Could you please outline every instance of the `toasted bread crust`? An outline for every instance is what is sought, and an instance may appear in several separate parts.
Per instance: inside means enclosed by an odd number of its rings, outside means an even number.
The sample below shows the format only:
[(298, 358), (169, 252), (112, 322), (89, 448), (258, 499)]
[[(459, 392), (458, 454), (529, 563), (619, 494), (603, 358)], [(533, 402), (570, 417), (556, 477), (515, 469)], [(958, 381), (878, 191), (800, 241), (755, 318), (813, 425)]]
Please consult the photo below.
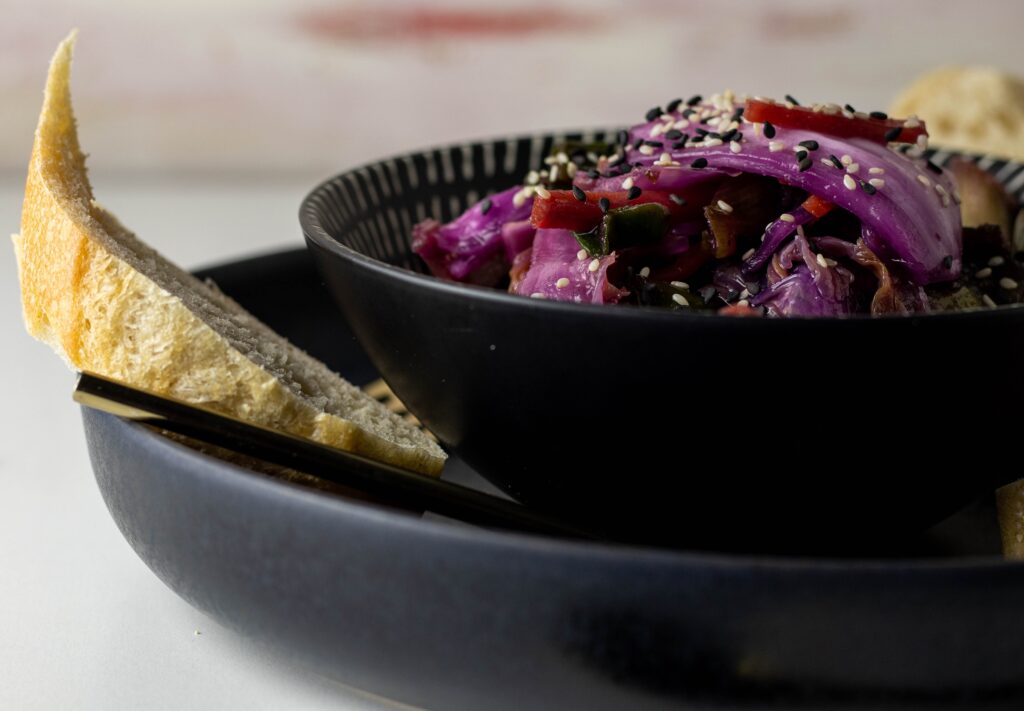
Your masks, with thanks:
[[(14, 236), (25, 323), (30, 334), (52, 346), (73, 369), (95, 372), (161, 394), (188, 401), (319, 442), (432, 475), (439, 474), (446, 455), (434, 445), (407, 446), (389, 440), (343, 418), (318, 410), (233, 346), (223, 335), (190, 310), (182, 300), (111, 252), (112, 234), (134, 242), (134, 238), (92, 199), (72, 114), (69, 87), (73, 35), (60, 45), (50, 68), (43, 108), (30, 161), (20, 234)], [(235, 312), (250, 318), (239, 305), (230, 302)], [(408, 428), (396, 416), (388, 424)], [(366, 407), (384, 407), (366, 397)]]

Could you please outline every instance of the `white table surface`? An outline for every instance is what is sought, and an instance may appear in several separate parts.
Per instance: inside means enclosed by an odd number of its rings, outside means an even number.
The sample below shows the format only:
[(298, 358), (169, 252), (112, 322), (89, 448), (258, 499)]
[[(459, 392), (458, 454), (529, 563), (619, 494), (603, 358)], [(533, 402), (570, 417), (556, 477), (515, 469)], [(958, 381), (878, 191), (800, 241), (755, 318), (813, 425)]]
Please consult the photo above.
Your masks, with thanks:
[[(98, 493), (88, 460), (78, 408), (70, 399), (74, 378), (56, 355), (26, 334), (22, 322), (13, 247), (0, 248), (0, 329), (4, 345), (0, 386), (0, 709), (359, 709), (396, 708), (300, 668), (220, 626), (177, 597), (138, 558), (119, 533)], [(296, 214), (301, 197), (313, 183), (313, 177), (280, 183), (218, 183), (165, 179), (146, 182), (94, 179), (97, 197), (143, 238), (177, 263), (189, 268), (302, 244)], [(0, 225), (14, 233), (19, 223), (23, 184), (21, 177), (0, 181)]]

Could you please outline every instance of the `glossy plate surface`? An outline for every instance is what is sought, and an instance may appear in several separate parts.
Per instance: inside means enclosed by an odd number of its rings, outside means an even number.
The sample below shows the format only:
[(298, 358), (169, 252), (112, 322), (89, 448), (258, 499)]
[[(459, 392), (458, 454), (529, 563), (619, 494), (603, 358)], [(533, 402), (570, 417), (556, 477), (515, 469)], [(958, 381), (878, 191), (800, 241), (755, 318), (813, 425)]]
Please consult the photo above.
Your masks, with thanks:
[[(498, 533), (409, 516), (303, 489), (197, 453), (135, 424), (85, 410), (84, 422), (97, 481), (114, 520), (137, 553), (174, 592), (219, 621), (353, 686), (430, 709), (617, 708), (645, 709), (795, 706), (869, 708), (1020, 708), (1024, 698), (1024, 567), (989, 556), (934, 556), (942, 553), (995, 551), (991, 511), (983, 504), (918, 543), (929, 559), (882, 561), (798, 560), (673, 552), (584, 544)], [(276, 328), (360, 383), (377, 377), (321, 289), (305, 252), (285, 252), (208, 271), (228, 293)], [(456, 460), (449, 475), (472, 482), (471, 473)]]

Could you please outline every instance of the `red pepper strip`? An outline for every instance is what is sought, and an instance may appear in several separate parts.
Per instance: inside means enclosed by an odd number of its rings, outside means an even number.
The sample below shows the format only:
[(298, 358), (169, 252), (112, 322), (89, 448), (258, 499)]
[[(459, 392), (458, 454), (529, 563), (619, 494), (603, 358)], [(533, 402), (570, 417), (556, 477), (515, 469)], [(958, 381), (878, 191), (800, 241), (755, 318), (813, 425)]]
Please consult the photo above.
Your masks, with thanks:
[[(752, 122), (764, 123), (768, 122), (775, 126), (813, 131), (841, 138), (851, 138), (858, 137), (883, 143), (894, 141), (914, 143), (920, 135), (928, 135), (925, 124), (922, 120), (914, 127), (905, 126), (905, 121), (896, 119), (848, 118), (839, 113), (830, 114), (798, 106), (791, 108), (779, 103), (751, 99), (747, 102), (743, 117)], [(893, 129), (900, 129), (897, 136), (887, 137)]]
[(720, 309), (716, 312), (720, 315), (735, 317), (760, 317), (763, 315), (761, 311), (751, 308), (752, 307), (738, 304), (731, 304)]
[(539, 228), (565, 229), (576, 232), (588, 232), (599, 224), (604, 214), (598, 203), (603, 197), (609, 201), (609, 209), (648, 203), (659, 203), (667, 208), (672, 220), (684, 217), (700, 207), (691, 205), (679, 205), (669, 197), (669, 193), (649, 190), (644, 191), (634, 199), (629, 199), (627, 191), (610, 192), (598, 191), (585, 193), (586, 200), (581, 202), (574, 195), (573, 191), (565, 190), (552, 190), (547, 198), (535, 198), (530, 219), (533, 226)]
[(804, 210), (809, 213), (817, 219), (819, 219), (830, 212), (835, 206), (831, 203), (814, 195), (810, 195), (801, 205)]

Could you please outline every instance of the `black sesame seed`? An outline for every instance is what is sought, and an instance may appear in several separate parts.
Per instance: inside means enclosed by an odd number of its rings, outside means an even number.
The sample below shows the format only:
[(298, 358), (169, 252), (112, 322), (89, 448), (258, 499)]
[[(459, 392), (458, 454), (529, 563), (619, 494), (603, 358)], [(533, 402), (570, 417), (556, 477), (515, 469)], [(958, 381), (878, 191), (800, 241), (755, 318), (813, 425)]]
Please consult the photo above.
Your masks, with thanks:
[(897, 147), (896, 150), (902, 154), (906, 154), (912, 146), (910, 144), (904, 143)]
[(627, 195), (628, 200), (634, 200), (641, 195), (642, 191), (639, 187), (633, 186), (628, 190)]
[(682, 98), (674, 99), (667, 104), (665, 108), (666, 113), (672, 113), (676, 111), (679, 107), (682, 102)]
[(739, 295), (740, 291), (735, 289), (729, 289), (723, 297), (725, 301), (730, 302), (736, 299)]
[(620, 130), (617, 134), (616, 138), (616, 142), (620, 145), (626, 145), (629, 139), (629, 135), (628, 131), (624, 130)]
[(856, 113), (855, 109), (848, 103), (844, 105), (844, 108), (847, 112), (852, 113)]
[(829, 154), (828, 158), (837, 169), (841, 170), (845, 170), (844, 166), (839, 158), (833, 154)]
[(942, 174), (942, 168), (933, 162), (932, 160), (928, 159), (926, 162), (926, 167), (932, 172), (938, 174)]
[(680, 206), (683, 206), (687, 204), (687, 201), (682, 197), (674, 193), (669, 195), (669, 199), (674, 203)]
[(585, 192), (578, 186), (573, 186), (572, 191), (575, 198), (579, 201), (585, 203), (587, 198)]
[(704, 139), (704, 134), (698, 134), (698, 135), (691, 137), (690, 140), (691, 143), (699, 143), (703, 141)]
[(482, 215), (486, 215), (491, 209), (493, 205), (491, 198), (486, 198), (481, 204), (480, 210)]
[(702, 96), (698, 94), (691, 97), (687, 100), (686, 104), (691, 107), (694, 106), (702, 101)]
[(764, 122), (763, 129), (763, 134), (766, 138), (770, 139), (774, 138), (776, 134), (776, 130), (774, 126), (769, 122)]
[(866, 194), (870, 195), (874, 195), (877, 191), (875, 187), (869, 183), (864, 181), (860, 181), (860, 186)]
[(692, 116), (697, 113), (694, 109), (688, 108), (682, 111), (681, 114), (682, 118), (688, 119)]
[(798, 165), (799, 172), (803, 172), (811, 168), (814, 162), (809, 158), (803, 158)]
[(902, 127), (897, 126), (890, 129), (885, 132), (884, 137), (887, 142), (892, 142), (897, 141), (902, 131)]
[(761, 288), (760, 283), (753, 281), (744, 282), (748, 291), (752, 295), (756, 295), (760, 292)]
[(663, 114), (661, 107), (653, 107), (646, 112), (645, 117), (648, 122), (652, 121), (656, 119)]
[(643, 143), (648, 146), (656, 148), (663, 148), (663, 143), (659, 141), (649, 140), (645, 140)]
[(886, 113), (878, 111), (873, 111), (869, 113), (869, 117), (873, 119), (880, 120), (884, 120), (888, 119), (888, 115)]
[(807, 151), (800, 150), (795, 152), (795, 158), (798, 163), (802, 162), (807, 159), (808, 155)]
[(643, 139), (641, 138), (637, 138), (632, 145), (633, 150), (638, 150), (643, 144)]
[(809, 150), (809, 151), (813, 151), (818, 150), (819, 146), (818, 142), (814, 140), (806, 140), (802, 141), (797, 144)]
[(691, 163), (691, 167), (699, 169), (706, 167), (708, 164), (707, 158), (700, 157), (695, 160)]
[(602, 213), (607, 213), (610, 208), (610, 203), (609, 198), (603, 197), (598, 200), (598, 206)]
[(709, 134), (709, 130), (704, 128), (698, 127), (695, 130), (698, 135), (703, 137)]
[(943, 267), (948, 270), (952, 268), (952, 266), (954, 259), (952, 255), (948, 255), (942, 259), (942, 263)]
[(792, 104), (796, 106), (800, 106), (800, 104), (792, 95), (788, 94), (784, 96), (785, 100)]
[(722, 140), (722, 136), (720, 133), (711, 131), (713, 132), (708, 132), (705, 137), (707, 137), (706, 138)]
[(740, 107), (735, 110), (731, 118), (732, 121), (738, 121), (742, 118), (744, 113), (745, 107)]
[(671, 146), (672, 150), (681, 150), (685, 147), (687, 140), (688, 136), (684, 134), (682, 139), (673, 143)]
[(596, 179), (600, 177), (600, 173), (595, 169), (591, 169), (586, 172), (587, 176), (592, 179)]
[(683, 137), (684, 134), (678, 129), (672, 129), (665, 132), (665, 136), (667, 140), (673, 141), (677, 140)]
[(720, 136), (723, 142), (729, 142), (738, 135), (738, 131), (735, 129), (731, 129)]

